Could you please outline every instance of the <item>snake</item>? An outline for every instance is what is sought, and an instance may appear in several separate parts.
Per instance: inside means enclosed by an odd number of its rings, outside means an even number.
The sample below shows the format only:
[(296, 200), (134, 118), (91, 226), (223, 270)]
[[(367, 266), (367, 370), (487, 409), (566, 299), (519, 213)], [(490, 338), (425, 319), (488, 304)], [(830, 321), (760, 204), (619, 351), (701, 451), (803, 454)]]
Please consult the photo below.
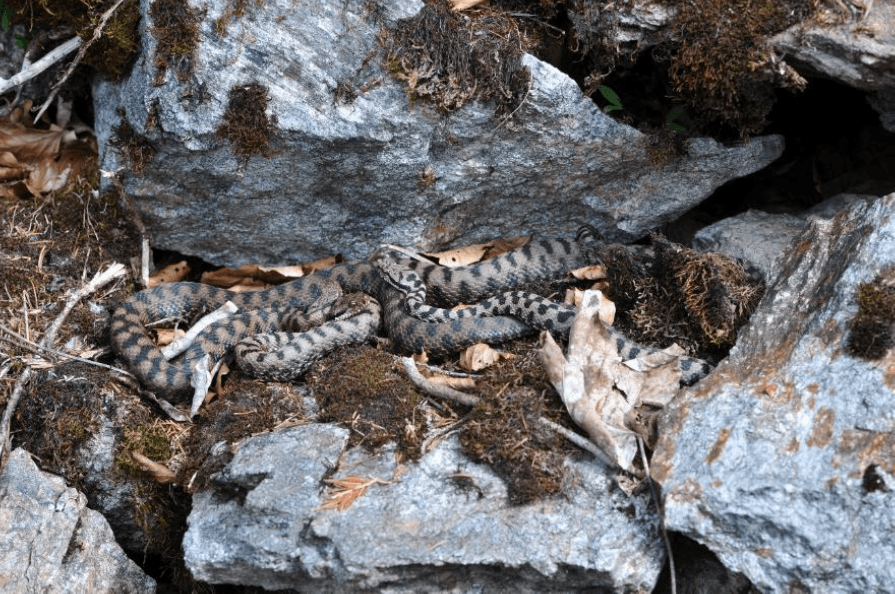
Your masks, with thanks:
[[(205, 284), (185, 282), (165, 284), (135, 293), (121, 302), (112, 313), (110, 335), (112, 348), (145, 387), (158, 395), (179, 398), (190, 393), (191, 364), (208, 354), (216, 360), (235, 350), (241, 366), (264, 379), (292, 380), (298, 378), (318, 359), (339, 345), (366, 341), (382, 326), (394, 349), (404, 353), (425, 352), (433, 356), (443, 356), (479, 342), (499, 343), (544, 330), (567, 338), (575, 311), (570, 307), (509, 289), (536, 281), (560, 277), (593, 261), (589, 235), (580, 233), (574, 242), (561, 238), (537, 240), (499, 256), (468, 266), (451, 268), (414, 260), (400, 260), (397, 265), (413, 273), (436, 304), (470, 303), (489, 297), (474, 314), (446, 315), (419, 312), (417, 298), (407, 299), (408, 288), (384, 273), (381, 264), (368, 260), (346, 261), (283, 284), (258, 292), (235, 292)], [(203, 330), (186, 352), (169, 362), (149, 336), (146, 326), (165, 319), (189, 320), (223, 305), (229, 300), (243, 312)], [(697, 381), (711, 370), (706, 362), (683, 356), (678, 362), (685, 385)], [(656, 349), (640, 346), (609, 327), (622, 358), (632, 358)], [(322, 326), (308, 329), (309, 322), (328, 319)], [(351, 296), (364, 293), (369, 299)]]

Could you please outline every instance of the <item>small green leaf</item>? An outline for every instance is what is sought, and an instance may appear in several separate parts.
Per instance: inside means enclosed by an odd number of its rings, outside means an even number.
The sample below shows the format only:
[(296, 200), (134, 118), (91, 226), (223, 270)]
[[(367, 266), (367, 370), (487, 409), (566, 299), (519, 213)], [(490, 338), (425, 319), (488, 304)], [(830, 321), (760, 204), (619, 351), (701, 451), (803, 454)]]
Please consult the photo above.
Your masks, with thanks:
[(604, 98), (619, 109), (621, 108), (621, 104), (620, 100), (618, 96), (613, 90), (606, 86), (600, 86), (599, 89)]
[(666, 122), (666, 127), (674, 131), (683, 131), (684, 129), (683, 127), (678, 124), (672, 122), (668, 122), (667, 124)]
[(10, 26), (10, 16), (9, 18), (10, 13), (9, 9), (4, 7), (2, 10), (2, 25), (2, 30), (9, 30)]
[(15, 36), (17, 37), (16, 45), (23, 49), (27, 49), (28, 42), (26, 37), (19, 35)]
[(683, 112), (684, 108), (683, 106), (676, 106), (670, 111), (666, 117), (666, 123), (671, 123), (675, 119)]

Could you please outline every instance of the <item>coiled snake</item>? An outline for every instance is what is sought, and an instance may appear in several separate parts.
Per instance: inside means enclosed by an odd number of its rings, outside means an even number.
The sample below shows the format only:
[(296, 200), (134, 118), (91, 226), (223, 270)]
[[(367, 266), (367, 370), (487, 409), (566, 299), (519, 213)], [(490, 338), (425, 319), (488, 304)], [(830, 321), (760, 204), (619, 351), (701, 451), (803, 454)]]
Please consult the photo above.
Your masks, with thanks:
[[(420, 312), (418, 300), (410, 299), (417, 308), (413, 315), (404, 292), (419, 289), (418, 285), (403, 286), (381, 270), (383, 262), (351, 261), (264, 291), (239, 293), (197, 283), (175, 283), (144, 290), (126, 299), (113, 312), (110, 337), (114, 349), (148, 390), (167, 396), (181, 396), (190, 392), (190, 364), (208, 354), (217, 360), (234, 347), (241, 366), (252, 374), (271, 379), (293, 379), (303, 374), (314, 361), (341, 344), (365, 341), (375, 333), (381, 321), (394, 347), (403, 352), (428, 352), (431, 356), (454, 352), (478, 342), (502, 342), (543, 329), (567, 337), (575, 311), (569, 306), (553, 303), (536, 296), (517, 292), (501, 294), (481, 304), (477, 312), (448, 315)], [(498, 257), (462, 268), (449, 268), (412, 261), (400, 261), (399, 266), (414, 273), (416, 278), (439, 304), (469, 303), (533, 281), (562, 277), (571, 270), (588, 264), (588, 239), (581, 236), (574, 242), (558, 239), (535, 241)], [(205, 329), (182, 357), (169, 362), (147, 334), (146, 325), (165, 318), (189, 319), (224, 305), (229, 300), (245, 312)], [(693, 383), (709, 371), (706, 362), (686, 357), (679, 360), (683, 383)], [(639, 346), (610, 328), (624, 358), (652, 350)], [(308, 329), (309, 323), (326, 318), (336, 318), (315, 329)]]

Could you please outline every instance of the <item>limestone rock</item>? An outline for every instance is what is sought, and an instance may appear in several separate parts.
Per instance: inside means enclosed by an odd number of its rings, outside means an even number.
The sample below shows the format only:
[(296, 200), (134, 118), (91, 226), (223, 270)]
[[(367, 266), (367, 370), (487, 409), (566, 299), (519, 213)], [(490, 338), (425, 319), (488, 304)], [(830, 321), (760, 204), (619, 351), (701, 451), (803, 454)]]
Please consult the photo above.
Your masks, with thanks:
[[(505, 485), (486, 467), (471, 463), (460, 454), (457, 441), (449, 439), (397, 474), (393, 450), (374, 456), (359, 449), (350, 450), (340, 461), (353, 474), (392, 482), (373, 485), (344, 511), (320, 508), (325, 496), (321, 480), (347, 443), (347, 430), (317, 423), (244, 441), (230, 464), (214, 478), (216, 488), (196, 493), (183, 546), (187, 568), (201, 581), (328, 592), (367, 588), (385, 592), (481, 591), (556, 592), (594, 588), (630, 592), (651, 590), (665, 558), (649, 494), (626, 496), (603, 468), (592, 459), (568, 460), (569, 484), (566, 496), (517, 507), (508, 506)], [(472, 477), (475, 489), (459, 490), (450, 479), (458, 470)]]
[[(779, 136), (753, 138), (749, 144), (727, 147), (709, 139), (690, 139), (686, 155), (659, 163), (645, 135), (606, 116), (567, 75), (527, 54), (522, 61), (531, 73), (531, 89), (510, 119), (495, 117), (493, 104), (470, 103), (449, 114), (438, 113), (421, 101), (410, 104), (404, 84), (393, 79), (376, 53), (380, 27), (415, 14), (424, 5), (418, 0), (388, 2), (373, 16), (365, 0), (310, 2), (277, 0), (247, 7), (242, 17), (225, 19), (228, 32), (221, 37), (214, 26), (231, 4), (223, 0), (208, 0), (199, 24), (199, 44), (190, 63), (192, 72), (181, 81), (172, 68), (157, 85), (155, 23), (147, 13), (141, 22), (142, 53), (129, 75), (118, 83), (95, 82), (96, 125), (102, 170), (124, 172), (124, 185), (152, 232), (155, 247), (181, 251), (220, 264), (293, 262), (338, 252), (350, 257), (365, 257), (382, 242), (429, 247), (525, 234), (571, 237), (582, 223), (594, 225), (610, 240), (631, 240), (682, 214), (728, 180), (760, 169), (781, 155), (783, 143)], [(253, 82), (267, 86), (271, 100), (268, 111), (278, 122), (269, 157), (240, 158), (216, 131), (222, 123), (230, 89)], [(111, 141), (119, 124), (126, 123), (155, 148), (141, 175)], [(350, 101), (339, 99), (339, 84), (348, 84), (357, 96)]]
[(860, 200), (830, 219), (814, 218), (788, 249), (779, 272), (730, 355), (710, 376), (675, 399), (663, 416), (652, 471), (663, 487), (667, 527), (700, 542), (714, 552), (728, 569), (745, 574), (762, 592), (854, 592), (889, 591), (895, 579), (895, 566), (885, 560), (895, 558), (891, 529), (895, 522), (892, 492), (895, 487), (895, 421), (891, 412), (895, 386), (895, 348), (880, 360), (870, 361), (852, 356), (847, 348), (851, 323), (858, 309), (856, 290), (895, 264), (895, 193), (872, 202)]
[(0, 479), (0, 589), (4, 594), (37, 592), (78, 594), (83, 592), (116, 594), (123, 593), (143, 594), (155, 592), (156, 585), (119, 547), (106, 520), (97, 512), (87, 508), (86, 497), (74, 489), (66, 486), (63, 479), (40, 471), (25, 450), (17, 449), (10, 453), (7, 466)]

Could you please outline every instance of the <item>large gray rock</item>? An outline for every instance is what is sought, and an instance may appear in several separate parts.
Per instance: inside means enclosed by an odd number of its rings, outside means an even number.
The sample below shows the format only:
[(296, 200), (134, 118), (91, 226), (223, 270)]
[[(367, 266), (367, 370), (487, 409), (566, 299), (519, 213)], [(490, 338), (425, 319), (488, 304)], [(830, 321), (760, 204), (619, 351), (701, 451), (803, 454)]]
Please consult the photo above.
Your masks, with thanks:
[(65, 485), (64, 479), (40, 472), (25, 450), (16, 449), (9, 455), (7, 467), (0, 477), (0, 591), (4, 594), (40, 592), (46, 594), (64, 593), (79, 594), (86, 592), (104, 594), (134, 593), (143, 594), (155, 592), (156, 585), (119, 547), (106, 520), (97, 512), (86, 507), (86, 496)]
[[(340, 459), (348, 431), (328, 425), (309, 425), (244, 441), (230, 464), (216, 477), (217, 488), (196, 493), (183, 546), (186, 565), (197, 579), (212, 583), (227, 583), (330, 592), (375, 588), (384, 592), (455, 591), (502, 592), (566, 592), (580, 589), (628, 592), (651, 591), (665, 558), (653, 508), (646, 494), (626, 497), (603, 468), (591, 459), (568, 461), (569, 484), (564, 497), (518, 507), (508, 506), (505, 485), (486, 467), (471, 463), (460, 454), (455, 440), (448, 439), (398, 474), (393, 451), (374, 456), (356, 448)], [(393, 481), (389, 484), (374, 484), (345, 511), (319, 509), (325, 498), (321, 481), (336, 460), (353, 475)], [(457, 470), (471, 476), (477, 489), (461, 491), (450, 480)]]
[(778, 275), (729, 356), (710, 376), (678, 397), (664, 413), (652, 467), (663, 488), (667, 527), (691, 537), (711, 549), (730, 570), (743, 573), (764, 592), (889, 592), (895, 582), (895, 542), (892, 538), (895, 515), (892, 491), (895, 487), (895, 420), (892, 404), (895, 387), (895, 349), (879, 362), (853, 358), (845, 347), (851, 322), (857, 311), (856, 288), (895, 263), (895, 193), (873, 202), (859, 201), (829, 220), (817, 218), (791, 243)]
[[(838, 22), (809, 25), (796, 25), (772, 38), (772, 45), (789, 63), (803, 74), (829, 78), (859, 89), (869, 91), (868, 98), (870, 105), (879, 112), (883, 126), (891, 132), (895, 132), (895, 16), (895, 3), (887, 1), (849, 2), (838, 2), (839, 14), (827, 16)], [(851, 15), (846, 8), (847, 4), (855, 9), (862, 4), (869, 10)], [(849, 110), (849, 105), (834, 106), (832, 114), (837, 110)], [(828, 6), (838, 6), (835, 2)]]
[[(213, 26), (231, 4), (225, 0), (193, 1), (188, 4), (204, 12), (190, 80), (180, 81), (172, 68), (158, 86), (152, 18), (147, 14), (141, 22), (142, 53), (130, 74), (118, 84), (98, 80), (95, 85), (96, 125), (103, 170), (129, 169), (131, 164), (108, 142), (122, 119), (156, 146), (157, 153), (142, 175), (126, 175), (125, 186), (153, 233), (154, 246), (201, 256), (217, 264), (274, 263), (306, 259), (338, 251), (350, 257), (365, 257), (382, 242), (426, 246), (530, 233), (545, 236), (571, 236), (583, 222), (597, 226), (609, 240), (632, 240), (685, 212), (730, 179), (756, 171), (780, 156), (783, 146), (781, 137), (759, 137), (744, 145), (726, 147), (710, 139), (689, 139), (688, 154), (660, 165), (643, 134), (604, 115), (567, 75), (526, 54), (522, 62), (531, 71), (531, 87), (522, 105), (509, 121), (494, 116), (494, 104), (471, 103), (450, 114), (439, 114), (422, 102), (410, 106), (405, 86), (391, 78), (378, 57), (364, 63), (364, 57), (376, 50), (380, 25), (415, 14), (424, 5), (417, 0), (385, 2), (381, 21), (372, 19), (366, 0), (273, 1), (247, 7), (243, 16), (226, 20), (229, 33), (220, 38)], [(256, 81), (270, 89), (270, 111), (279, 121), (271, 157), (237, 158), (228, 143), (215, 134), (226, 108), (230, 88)], [(350, 104), (336, 99), (337, 84), (347, 80), (359, 94)], [(382, 80), (364, 92), (359, 89), (368, 81)], [(140, 4), (146, 15), (148, 0)]]

